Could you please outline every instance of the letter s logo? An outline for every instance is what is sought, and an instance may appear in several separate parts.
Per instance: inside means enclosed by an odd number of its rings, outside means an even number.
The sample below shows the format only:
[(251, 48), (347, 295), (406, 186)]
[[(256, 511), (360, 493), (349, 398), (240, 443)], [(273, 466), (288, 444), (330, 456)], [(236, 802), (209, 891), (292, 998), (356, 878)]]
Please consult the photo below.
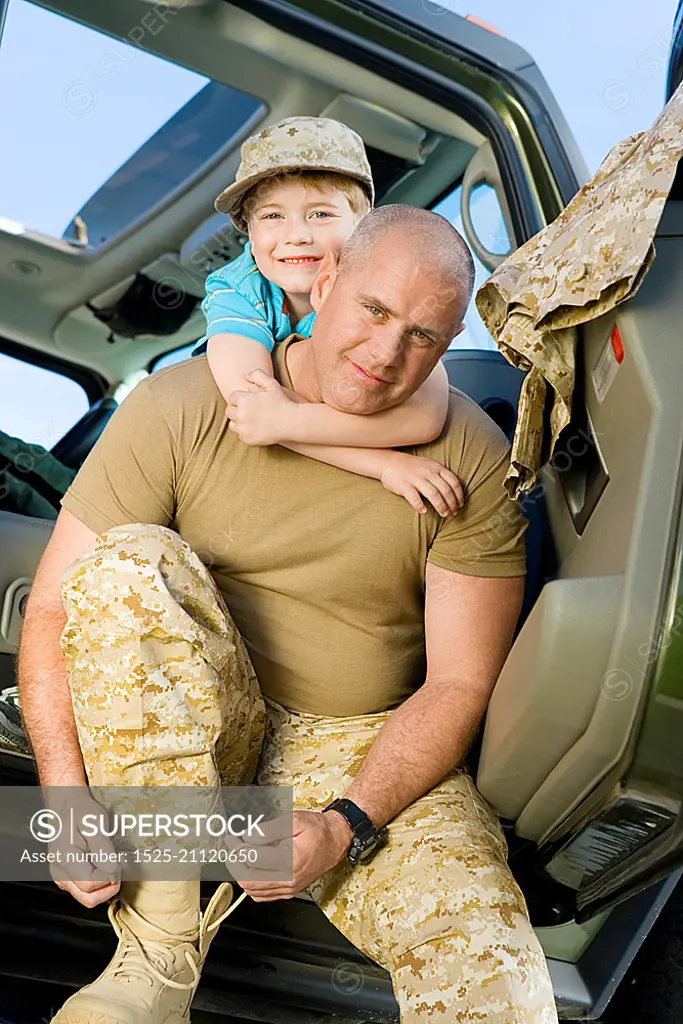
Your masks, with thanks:
[(29, 829), (34, 838), (41, 842), (50, 842), (54, 840), (61, 834), (62, 828), (62, 822), (59, 814), (55, 811), (44, 809), (35, 813), (32, 817), (29, 824)]

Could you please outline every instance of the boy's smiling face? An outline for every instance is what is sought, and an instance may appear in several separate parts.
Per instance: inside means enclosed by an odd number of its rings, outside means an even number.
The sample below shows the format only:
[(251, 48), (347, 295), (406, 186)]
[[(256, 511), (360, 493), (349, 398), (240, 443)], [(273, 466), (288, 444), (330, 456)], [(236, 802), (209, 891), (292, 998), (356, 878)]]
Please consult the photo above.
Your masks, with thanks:
[(254, 259), (259, 270), (267, 279), (281, 287), (285, 294), (308, 296), (323, 258), (329, 250), (338, 254), (359, 219), (345, 194), (333, 186), (314, 188), (293, 178), (263, 190), (253, 208), (249, 221), (249, 235)]

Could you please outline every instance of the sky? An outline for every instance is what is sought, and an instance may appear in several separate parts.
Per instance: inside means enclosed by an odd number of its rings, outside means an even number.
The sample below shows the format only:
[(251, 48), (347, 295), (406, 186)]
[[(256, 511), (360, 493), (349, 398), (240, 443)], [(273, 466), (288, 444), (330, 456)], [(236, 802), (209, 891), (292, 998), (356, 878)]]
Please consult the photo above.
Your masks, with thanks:
[(541, 0), (421, 0), (423, 7), (436, 19), (446, 9), (462, 15), (470, 14), (496, 27), (508, 38), (525, 48), (533, 58), (552, 90), (572, 130), (592, 175), (614, 143), (648, 127), (664, 105), (665, 83), (671, 32), (678, 0)]
[[(0, 51), (0, 137), (3, 141), (0, 165), (0, 226), (9, 219), (58, 238), (79, 208), (122, 163), (205, 84), (205, 78), (61, 18), (24, 0), (10, 0)], [(534, 59), (554, 93), (592, 174), (615, 142), (649, 126), (663, 106), (667, 61), (676, 0), (457, 0), (420, 0), (427, 19), (443, 17), (448, 10), (482, 19), (525, 48)], [(55, 386), (45, 387), (46, 398), (29, 409), (15, 397), (22, 392), (5, 356), (0, 362), (0, 427), (20, 434), (53, 437), (81, 415), (82, 391), (78, 389), (78, 413)], [(149, 31), (142, 20), (130, 28), (130, 38), (144, 44)], [(468, 332), (474, 345), (488, 342), (475, 324)], [(141, 19), (150, 8), (140, 4)], [(479, 268), (478, 283), (486, 274)], [(45, 422), (37, 422), (38, 409)]]

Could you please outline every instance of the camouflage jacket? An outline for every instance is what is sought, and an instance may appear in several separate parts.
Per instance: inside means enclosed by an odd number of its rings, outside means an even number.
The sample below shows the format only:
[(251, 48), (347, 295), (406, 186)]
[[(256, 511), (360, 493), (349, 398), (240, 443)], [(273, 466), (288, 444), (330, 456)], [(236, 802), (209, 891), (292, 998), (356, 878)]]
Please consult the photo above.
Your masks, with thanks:
[(569, 422), (574, 384), (577, 326), (602, 315), (635, 294), (654, 258), (653, 239), (683, 151), (683, 88), (682, 84), (649, 130), (615, 144), (593, 178), (574, 197), (555, 220), (505, 260), (477, 292), (476, 305), (482, 319), (508, 361), (528, 372), (523, 383), (510, 465), (505, 483), (511, 498), (533, 487), (540, 471), (547, 384), (553, 389), (549, 457), (560, 433)]

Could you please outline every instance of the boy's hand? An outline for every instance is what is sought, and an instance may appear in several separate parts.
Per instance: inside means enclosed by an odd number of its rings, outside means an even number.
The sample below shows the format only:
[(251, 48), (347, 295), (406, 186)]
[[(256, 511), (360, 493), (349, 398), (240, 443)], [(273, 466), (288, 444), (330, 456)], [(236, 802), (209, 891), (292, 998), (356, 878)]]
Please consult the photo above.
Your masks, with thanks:
[(455, 515), (464, 502), (464, 493), (460, 481), (451, 471), (435, 460), (393, 450), (388, 453), (387, 463), (381, 475), (380, 481), (385, 488), (400, 496), (404, 497), (415, 510), (422, 513), (427, 511), (422, 499), (421, 495), (428, 499), (441, 516)]
[(288, 392), (272, 377), (259, 368), (245, 375), (245, 380), (254, 386), (251, 391), (235, 390), (228, 397), (227, 414), (230, 419), (229, 429), (237, 434), (245, 444), (255, 446), (265, 446), (279, 443), (290, 439), (288, 426), (292, 421), (298, 403), (290, 398)]

